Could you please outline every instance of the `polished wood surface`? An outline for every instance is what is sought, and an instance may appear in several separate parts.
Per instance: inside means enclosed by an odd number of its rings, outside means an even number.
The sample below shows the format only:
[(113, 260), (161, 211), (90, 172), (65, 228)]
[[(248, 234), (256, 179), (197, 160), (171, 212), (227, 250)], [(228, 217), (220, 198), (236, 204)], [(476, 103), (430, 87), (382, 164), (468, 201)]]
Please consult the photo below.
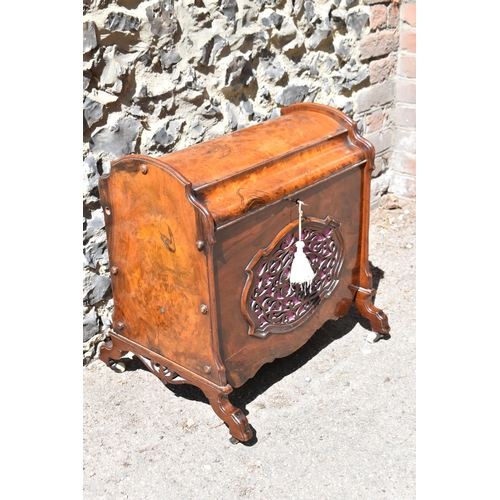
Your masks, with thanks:
[[(208, 311), (212, 309), (209, 276), (208, 255), (206, 249), (199, 250), (195, 243), (204, 241), (213, 224), (193, 197), (188, 182), (160, 162), (145, 157), (134, 156), (115, 161), (109, 175), (101, 177), (99, 186), (101, 199), (104, 209), (109, 251), (114, 303), (113, 330), (154, 351), (217, 383), (224, 383), (223, 367), (218, 358), (217, 349), (213, 342), (211, 315)], [(203, 314), (202, 307), (207, 308), (207, 313)]]
[[(113, 162), (110, 173), (100, 178), (99, 191), (105, 217), (115, 309), (110, 341), (101, 352), (101, 359), (109, 364), (127, 351), (134, 352), (163, 383), (189, 383), (202, 388), (217, 415), (228, 425), (231, 435), (241, 441), (250, 440), (252, 433), (246, 417), (229, 402), (228, 394), (254, 375), (263, 364), (290, 354), (304, 344), (326, 320), (344, 315), (353, 301), (375, 331), (385, 335), (389, 330), (386, 315), (371, 302), (374, 293), (368, 259), (369, 197), (374, 148), (359, 135), (353, 122), (340, 112), (326, 106), (305, 103), (283, 108), (281, 117), (157, 159), (132, 154)], [(297, 233), (297, 199), (304, 201), (304, 228), (309, 235), (311, 248), (321, 247), (322, 240), (336, 236), (326, 260), (316, 254), (316, 265), (335, 270), (335, 276), (323, 273), (327, 288), (308, 298), (293, 289), (274, 291), (270, 276), (254, 282), (254, 288), (265, 282), (272, 295), (261, 304), (276, 303), (279, 309), (292, 301), (296, 307), (274, 324), (272, 319), (257, 336), (252, 328), (260, 304), (250, 299), (249, 271), (279, 266), (280, 262), (265, 263), (264, 256), (280, 255), (280, 247), (290, 243)], [(308, 308), (295, 317), (302, 305)], [(283, 293), (290, 295), (291, 299), (280, 298)]]
[(297, 219), (297, 209), (294, 201), (284, 200), (278, 205), (270, 206), (251, 217), (244, 219), (219, 231), (214, 253), (217, 301), (219, 305), (219, 330), (221, 337), (220, 347), (229, 383), (238, 388), (265, 363), (292, 353), (307, 341), (321, 325), (329, 319), (337, 319), (336, 304), (342, 301), (352, 301), (355, 291), (349, 286), (353, 284), (353, 276), (359, 274), (359, 258), (357, 250), (360, 242), (359, 228), (361, 215), (359, 204), (352, 206), (350, 202), (353, 196), (358, 198), (362, 172), (358, 166), (350, 170), (345, 170), (335, 177), (300, 193), (300, 199), (307, 204), (306, 213), (332, 215), (340, 220), (345, 249), (345, 257), (340, 273), (340, 281), (329, 300), (323, 300), (309, 319), (289, 333), (269, 334), (265, 340), (240, 333), (248, 330), (243, 314), (233, 314), (239, 307), (240, 297), (246, 281), (245, 268), (260, 248), (269, 244), (277, 233), (291, 220)]
[(159, 158), (192, 181), (196, 196), (210, 211), (218, 228), (254, 211), (260, 207), (284, 198), (306, 186), (314, 184), (344, 168), (365, 161), (365, 151), (352, 142), (353, 136), (349, 134), (348, 125), (341, 120), (332, 119), (340, 116), (336, 110), (316, 105), (300, 104), (283, 109), (281, 117)]

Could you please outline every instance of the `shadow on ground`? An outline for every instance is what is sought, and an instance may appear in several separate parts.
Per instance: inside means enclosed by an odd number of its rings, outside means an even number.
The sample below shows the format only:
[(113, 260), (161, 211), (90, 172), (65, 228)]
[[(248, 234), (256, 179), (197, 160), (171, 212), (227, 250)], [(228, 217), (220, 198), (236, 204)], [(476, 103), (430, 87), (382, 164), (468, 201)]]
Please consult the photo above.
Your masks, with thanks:
[[(337, 340), (348, 334), (359, 323), (365, 330), (372, 330), (369, 321), (360, 314), (353, 303), (347, 314), (336, 320), (329, 320), (320, 328), (313, 335), (302, 347), (290, 355), (283, 358), (278, 358), (273, 361), (262, 366), (258, 371), (255, 376), (233, 391), (230, 396), (231, 403), (242, 410), (245, 415), (249, 414), (246, 406), (282, 379), (290, 375), (306, 364), (324, 349)], [(178, 397), (209, 404), (208, 400), (198, 387), (188, 384), (173, 385), (167, 384), (167, 388)], [(139, 358), (135, 357), (127, 360), (127, 371), (133, 371), (139, 369), (149, 371)], [(377, 289), (379, 282), (384, 276), (384, 271), (370, 263), (370, 268), (373, 278), (373, 288)], [(256, 430), (252, 428), (254, 435), (253, 439), (243, 444), (251, 446), (257, 442)], [(376, 295), (372, 301), (376, 304)], [(391, 337), (386, 335), (386, 339)]]

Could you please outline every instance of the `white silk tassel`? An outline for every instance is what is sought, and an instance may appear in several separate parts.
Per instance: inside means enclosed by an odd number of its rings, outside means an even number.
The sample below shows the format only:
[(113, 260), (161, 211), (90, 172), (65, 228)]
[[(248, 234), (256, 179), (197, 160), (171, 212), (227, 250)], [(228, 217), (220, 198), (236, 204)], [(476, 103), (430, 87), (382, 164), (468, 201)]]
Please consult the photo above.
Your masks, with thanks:
[(301, 286), (306, 288), (310, 287), (315, 274), (308, 259), (303, 250), (305, 244), (302, 240), (301, 229), (301, 223), (303, 215), (302, 208), (303, 202), (299, 200), (297, 202), (299, 209), (299, 240), (295, 243), (296, 249), (291, 267), (289, 280), (291, 284), (300, 284)]

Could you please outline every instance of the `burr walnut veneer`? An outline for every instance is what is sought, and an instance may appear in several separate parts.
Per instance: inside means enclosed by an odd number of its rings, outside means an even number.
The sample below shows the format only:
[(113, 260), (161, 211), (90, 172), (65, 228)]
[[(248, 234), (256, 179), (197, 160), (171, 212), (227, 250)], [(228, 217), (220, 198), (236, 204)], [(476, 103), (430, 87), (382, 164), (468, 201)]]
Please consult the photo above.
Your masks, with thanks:
[[(113, 327), (99, 357), (108, 364), (131, 351), (164, 383), (189, 383), (201, 388), (217, 415), (228, 425), (231, 436), (243, 442), (252, 438), (252, 431), (242, 411), (231, 404), (228, 397), (232, 389), (245, 383), (264, 364), (298, 350), (327, 319), (336, 319), (346, 313), (353, 302), (379, 335), (390, 332), (385, 314), (373, 305), (372, 278), (368, 262), (368, 239), (371, 173), (374, 155), (373, 145), (358, 135), (354, 122), (339, 111), (323, 105), (300, 103), (283, 109), (280, 117), (156, 159), (139, 155), (129, 155), (113, 162), (109, 174), (101, 176), (99, 187), (107, 234), (114, 304)], [(304, 202), (301, 238), (315, 277), (309, 287), (289, 284), (289, 275), (298, 236), (298, 200)]]

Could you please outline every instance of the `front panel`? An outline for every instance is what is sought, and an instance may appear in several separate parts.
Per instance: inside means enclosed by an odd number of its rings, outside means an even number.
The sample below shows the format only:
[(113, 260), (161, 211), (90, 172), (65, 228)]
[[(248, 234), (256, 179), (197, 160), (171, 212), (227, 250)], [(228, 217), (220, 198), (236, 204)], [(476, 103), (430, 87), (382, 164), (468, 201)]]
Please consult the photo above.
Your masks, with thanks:
[[(265, 363), (290, 354), (307, 341), (324, 322), (345, 314), (353, 298), (352, 278), (358, 274), (361, 212), (360, 201), (363, 166), (354, 166), (316, 185), (296, 193), (288, 199), (266, 207), (216, 232), (216, 243), (214, 248), (216, 301), (218, 305), (218, 321), (222, 360), (226, 367), (228, 383), (239, 387)], [(298, 213), (295, 198), (305, 202), (302, 237), (305, 241), (305, 252), (308, 256), (316, 273), (309, 292), (290, 285), (288, 279), (293, 244), (297, 237)]]

